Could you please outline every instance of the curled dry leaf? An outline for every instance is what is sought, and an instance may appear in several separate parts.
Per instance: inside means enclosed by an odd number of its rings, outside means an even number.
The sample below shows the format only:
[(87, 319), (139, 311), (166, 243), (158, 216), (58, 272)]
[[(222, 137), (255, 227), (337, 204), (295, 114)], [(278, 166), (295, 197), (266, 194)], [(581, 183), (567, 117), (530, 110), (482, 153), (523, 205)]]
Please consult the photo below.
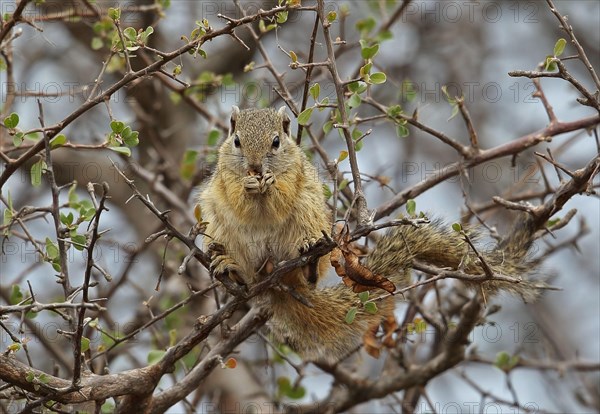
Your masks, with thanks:
[(358, 293), (370, 290), (374, 288), (379, 288), (393, 294), (395, 290), (395, 285), (388, 279), (380, 275), (375, 274), (360, 263), (359, 256), (360, 250), (350, 242), (350, 234), (345, 225), (342, 230), (336, 233), (336, 241), (339, 246), (331, 252), (330, 261), (336, 272), (342, 279), (345, 285), (352, 288), (355, 293)]

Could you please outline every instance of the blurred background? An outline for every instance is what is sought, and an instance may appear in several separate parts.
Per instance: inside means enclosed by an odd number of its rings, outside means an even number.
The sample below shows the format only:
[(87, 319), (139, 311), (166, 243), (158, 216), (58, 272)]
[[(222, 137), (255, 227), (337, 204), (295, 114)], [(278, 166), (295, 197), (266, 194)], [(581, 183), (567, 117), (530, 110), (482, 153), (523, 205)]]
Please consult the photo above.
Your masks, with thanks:
[[(208, 57), (184, 55), (165, 66), (166, 72), (180, 71), (176, 81), (167, 76), (151, 76), (135, 81), (77, 119), (63, 131), (71, 145), (52, 152), (60, 183), (79, 182), (76, 192), (83, 198), (87, 181), (107, 181), (111, 188), (110, 211), (103, 216), (102, 229), (110, 229), (97, 250), (98, 260), (112, 277), (111, 283), (99, 276), (99, 297), (106, 297), (108, 311), (98, 317), (105, 329), (122, 334), (148, 320), (150, 311), (158, 312), (184, 297), (188, 285), (207, 286), (209, 277), (196, 263), (183, 275), (176, 274), (185, 252), (183, 247), (160, 240), (153, 244), (143, 241), (161, 225), (137, 200), (125, 204), (131, 193), (108, 159), (122, 165), (158, 205), (173, 209), (171, 215), (185, 233), (193, 223), (194, 195), (214, 164), (216, 142), (226, 134), (231, 106), (284, 106), (276, 90), (282, 89), (265, 65), (265, 55), (288, 87), (292, 100), (300, 107), (305, 72), (290, 69), (290, 50), (306, 61), (314, 19), (312, 11), (290, 12), (287, 21), (276, 29), (253, 27), (260, 36), (260, 45), (243, 26), (235, 32), (250, 50), (228, 35), (202, 46)], [(420, 122), (468, 145), (468, 132), (460, 116), (454, 116), (441, 86), (454, 96), (463, 95), (483, 148), (491, 148), (545, 127), (549, 120), (530, 79), (509, 77), (509, 70), (533, 70), (550, 55), (557, 40), (565, 35), (544, 1), (412, 1), (389, 29), (389, 39), (382, 40), (374, 66), (388, 75), (386, 84), (373, 86), (369, 95), (387, 105), (400, 104), (407, 115), (418, 109)], [(549, 291), (535, 304), (524, 304), (517, 298), (502, 296), (493, 300), (503, 308), (472, 333), (473, 349), (491, 362), (501, 350), (539, 360), (600, 360), (600, 211), (597, 196), (580, 195), (567, 203), (563, 212), (575, 207), (579, 212), (568, 227), (537, 243), (537, 252), (566, 243), (539, 271), (562, 291)], [(59, 122), (85, 102), (111, 51), (93, 10), (104, 10), (116, 2), (93, 2), (91, 9), (82, 2), (46, 2), (27, 9), (24, 15), (31, 24), (21, 24), (12, 48), (12, 75), (4, 68), (0, 72), (2, 118), (16, 111), (23, 131), (39, 127), (36, 97), (41, 98), (47, 126)], [(465, 201), (477, 208), (491, 203), (491, 197), (543, 189), (542, 164), (553, 187), (560, 183), (551, 165), (535, 163), (533, 151), (545, 152), (547, 146), (558, 161), (572, 170), (583, 167), (597, 152), (595, 138), (582, 131), (559, 136), (520, 155), (512, 166), (509, 156), (469, 170), (468, 179), (450, 179), (416, 198), (417, 208), (453, 222), (468, 216)], [(409, 136), (398, 137), (393, 124), (375, 121), (362, 124), (361, 131), (372, 130), (357, 158), (365, 176), (369, 207), (374, 209), (397, 193), (458, 160), (456, 152), (430, 135), (409, 126)], [(216, 29), (226, 24), (217, 14), (240, 18), (240, 10), (230, 1), (119, 2), (124, 26), (155, 28), (147, 44), (165, 53), (182, 46), (198, 22), (205, 18)], [(600, 404), (600, 376), (595, 372), (518, 369), (509, 374), (521, 405), (535, 412), (596, 412)], [(439, 376), (426, 389), (436, 412), (504, 412), (522, 409), (497, 405), (493, 398), (513, 400), (504, 372), (490, 365), (471, 361)], [(388, 20), (401, 1), (327, 1), (327, 8), (338, 13), (331, 32), (347, 42), (336, 63), (343, 79), (353, 78), (361, 64), (359, 42), (361, 32)], [(8, 303), (15, 283), (25, 290), (29, 280), (41, 302), (59, 301), (62, 293), (49, 264), (40, 260), (31, 244), (15, 236), (5, 240), (0, 269), (0, 302)], [(207, 386), (206, 401), (218, 401), (215, 389), (235, 400), (240, 389), (252, 389), (268, 398), (276, 392), (276, 377), (297, 375), (286, 363), (265, 368), (266, 347), (257, 339), (242, 349), (243, 358), (254, 362), (248, 371), (217, 373)], [(170, 328), (184, 335), (195, 317), (211, 309), (203, 298), (154, 330), (147, 330), (109, 356), (105, 362), (113, 373), (145, 364), (149, 350), (165, 345)], [(23, 328), (34, 359), (68, 369), (71, 352), (67, 343), (55, 330), (64, 323), (54, 315), (44, 314), (25, 320)], [(567, 17), (596, 70), (600, 69), (600, 2), (586, 0), (556, 2), (557, 9)], [(572, 121), (596, 114), (594, 109), (577, 104), (578, 91), (561, 79), (541, 79), (543, 89), (560, 121)], [(31, 187), (28, 165), (15, 173), (1, 189), (5, 200), (9, 192), (15, 207), (50, 205), (48, 186)], [(110, 114), (139, 132), (140, 143), (129, 158), (100, 147), (110, 131)], [(299, 402), (326, 396), (332, 379), (314, 368), (302, 382), (307, 392)], [(497, 208), (480, 211), (482, 217), (502, 234), (509, 228), (511, 216)], [(121, 78), (125, 69), (123, 60), (111, 59), (98, 86), (104, 90)], [(321, 144), (332, 160), (345, 147), (336, 130), (322, 136)], [(400, 412), (390, 398), (355, 407), (354, 412)], [(32, 220), (27, 228), (36, 239), (43, 240), (54, 232), (51, 220)], [(321, 83), (321, 98), (336, 99), (328, 73), (316, 67), (312, 81)], [(70, 249), (70, 273), (75, 283), (81, 283), (84, 265), (83, 253)], [(386, 359), (375, 360), (365, 355), (358, 363), (364, 375), (379, 376)], [(568, 68), (583, 85), (594, 91), (592, 81), (581, 62), (570, 61)], [(240, 1), (247, 14), (274, 6), (274, 1)], [(329, 117), (329, 111), (314, 112), (312, 123), (317, 134)], [(152, 52), (139, 50), (131, 64), (143, 68), (145, 59), (156, 59)], [(325, 44), (317, 37), (314, 61), (326, 59)], [(14, 12), (15, 2), (1, 1), (1, 14)], [(377, 112), (364, 104), (357, 113), (364, 119)], [(13, 139), (2, 130), (1, 146), (7, 149)], [(433, 412), (430, 405), (421, 400), (416, 412)], [(0, 346), (3, 350), (12, 340), (0, 331)], [(161, 185), (177, 196), (179, 203), (165, 197)], [(313, 161), (326, 177), (323, 160), (314, 155)], [(16, 328), (22, 321), (8, 318), (6, 325)], [(496, 397), (483, 399), (477, 386)], [(160, 291), (154, 291), (160, 273), (164, 276)], [(427, 340), (427, 332), (414, 337), (415, 343)], [(101, 345), (105, 339), (98, 333), (91, 342)], [(302, 145), (311, 150), (312, 142), (303, 135)], [(568, 242), (585, 230), (577, 245)], [(165, 389), (176, 375), (160, 383)], [(565, 56), (576, 52), (568, 44)], [(185, 412), (182, 405), (170, 412)], [(339, 166), (349, 171), (348, 162)]]

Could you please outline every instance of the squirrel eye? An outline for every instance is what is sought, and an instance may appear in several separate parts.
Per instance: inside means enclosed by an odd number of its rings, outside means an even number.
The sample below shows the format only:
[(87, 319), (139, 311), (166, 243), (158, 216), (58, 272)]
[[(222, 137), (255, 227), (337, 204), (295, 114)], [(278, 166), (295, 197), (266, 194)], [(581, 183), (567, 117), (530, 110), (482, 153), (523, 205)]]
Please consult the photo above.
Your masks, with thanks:
[(275, 148), (279, 148), (280, 144), (280, 140), (278, 135), (276, 136), (275, 136), (272, 143), (272, 147)]
[(241, 145), (240, 140), (238, 136), (235, 136), (234, 140), (234, 144), (236, 148), (240, 148)]

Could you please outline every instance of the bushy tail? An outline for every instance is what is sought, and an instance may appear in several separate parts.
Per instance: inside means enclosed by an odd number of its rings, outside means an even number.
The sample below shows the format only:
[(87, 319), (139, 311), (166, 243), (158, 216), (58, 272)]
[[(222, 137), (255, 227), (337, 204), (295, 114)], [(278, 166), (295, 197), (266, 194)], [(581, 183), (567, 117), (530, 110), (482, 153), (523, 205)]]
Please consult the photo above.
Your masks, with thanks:
[[(488, 278), (477, 254), (465, 239), (465, 235), (452, 229), (450, 225), (437, 218), (429, 224), (416, 227), (403, 226), (390, 229), (379, 241), (376, 247), (369, 255), (365, 264), (373, 273), (387, 277), (399, 288), (408, 286), (410, 282), (410, 272), (414, 259), (438, 267), (457, 270), (468, 275), (485, 275), (480, 282), (466, 282), (474, 286), (481, 285), (488, 295), (500, 290), (520, 295), (527, 300), (534, 300), (542, 284), (526, 280), (534, 270), (538, 262), (527, 255), (533, 241), (535, 229), (532, 222), (523, 217), (506, 239), (489, 247), (478, 243), (477, 228), (466, 229), (465, 233), (471, 242), (477, 242), (475, 247), (492, 272), (492, 277)], [(278, 340), (287, 343), (296, 351), (306, 358), (335, 360), (346, 355), (360, 345), (366, 332), (377, 327), (385, 316), (390, 315), (394, 307), (393, 297), (377, 303), (379, 310), (375, 315), (366, 311), (355, 293), (349, 288), (341, 284), (336, 286), (313, 289), (308, 286), (297, 286), (296, 291), (311, 303), (312, 308), (291, 298), (288, 293), (274, 290), (266, 293), (273, 311), (272, 331)], [(350, 324), (346, 319), (348, 311), (355, 307), (357, 313)]]
[(480, 284), (486, 292), (493, 293), (499, 290), (522, 296), (524, 300), (533, 300), (546, 285), (538, 281), (528, 280), (534, 273), (539, 263), (530, 252), (536, 229), (532, 220), (523, 214), (506, 238), (499, 242), (481, 243), (481, 227), (470, 227), (460, 231), (453, 230), (452, 226), (439, 219), (434, 219), (430, 224), (417, 227), (400, 226), (392, 228), (380, 239), (376, 247), (368, 257), (366, 266), (374, 272), (389, 278), (399, 287), (407, 286), (410, 281), (410, 268), (414, 260), (444, 268), (450, 268), (469, 275), (483, 275), (478, 281), (466, 281), (469, 285)]

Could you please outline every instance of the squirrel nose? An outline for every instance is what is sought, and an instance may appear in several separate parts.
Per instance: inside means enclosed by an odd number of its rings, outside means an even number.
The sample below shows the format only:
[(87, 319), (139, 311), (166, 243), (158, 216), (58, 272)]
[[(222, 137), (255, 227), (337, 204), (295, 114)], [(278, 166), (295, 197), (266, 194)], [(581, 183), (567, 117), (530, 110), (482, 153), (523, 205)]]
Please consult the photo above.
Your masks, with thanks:
[(258, 164), (251, 164), (249, 167), (248, 171), (250, 175), (261, 175), (262, 173), (262, 165)]

